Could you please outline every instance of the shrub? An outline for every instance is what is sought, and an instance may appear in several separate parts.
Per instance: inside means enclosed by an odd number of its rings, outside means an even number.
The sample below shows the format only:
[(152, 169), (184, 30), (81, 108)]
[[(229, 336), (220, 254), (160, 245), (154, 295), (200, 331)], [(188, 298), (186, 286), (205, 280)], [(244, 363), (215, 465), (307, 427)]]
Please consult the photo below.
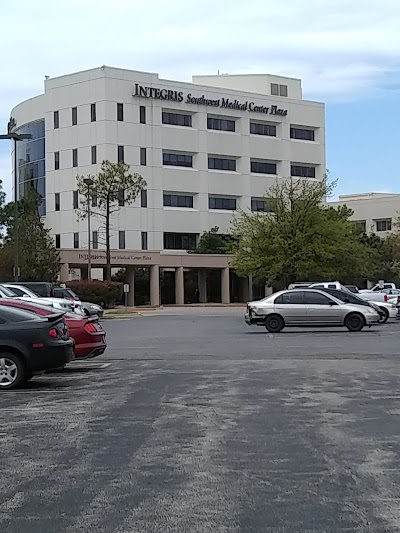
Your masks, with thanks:
[(114, 306), (116, 302), (121, 300), (123, 289), (123, 284), (118, 282), (103, 281), (95, 280), (90, 281), (86, 280), (82, 280), (78, 281), (70, 281), (67, 283), (67, 287), (73, 290), (79, 297), (83, 301), (85, 301), (98, 304), (107, 309)]

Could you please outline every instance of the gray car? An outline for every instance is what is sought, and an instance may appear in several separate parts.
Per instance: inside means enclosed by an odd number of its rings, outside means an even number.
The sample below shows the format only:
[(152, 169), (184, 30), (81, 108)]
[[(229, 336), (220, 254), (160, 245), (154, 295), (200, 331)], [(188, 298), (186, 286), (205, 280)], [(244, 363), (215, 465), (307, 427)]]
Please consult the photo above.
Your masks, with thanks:
[(269, 332), (277, 333), (287, 326), (344, 326), (350, 331), (361, 331), (364, 326), (369, 326), (378, 322), (380, 318), (376, 310), (370, 307), (342, 302), (338, 299), (319, 290), (313, 289), (296, 289), (280, 291), (262, 300), (248, 303), (245, 318), (246, 323), (250, 325), (264, 325)]

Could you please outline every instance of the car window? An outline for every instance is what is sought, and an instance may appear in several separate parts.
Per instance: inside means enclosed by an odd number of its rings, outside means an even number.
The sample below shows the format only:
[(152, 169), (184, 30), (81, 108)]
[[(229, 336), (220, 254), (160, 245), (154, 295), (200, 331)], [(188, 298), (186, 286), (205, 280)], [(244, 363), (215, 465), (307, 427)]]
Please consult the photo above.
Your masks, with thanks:
[(293, 291), (295, 292), (290, 292), (282, 294), (276, 298), (274, 302), (275, 304), (284, 305), (303, 304), (303, 291)]
[(24, 294), (24, 293), (21, 289), (17, 288), (13, 288), (12, 291), (13, 292), (18, 296), (23, 296)]
[(0, 307), (0, 319), (7, 323), (11, 323), (27, 321), (32, 320), (38, 320), (37, 315), (30, 311), (14, 308), (10, 308)]
[(311, 305), (329, 305), (332, 301), (329, 297), (317, 292), (306, 292), (305, 295), (305, 303)]
[(328, 288), (335, 289), (336, 287), (336, 285), (334, 284), (328, 284)]
[(16, 296), (16, 293), (12, 290), (2, 285), (0, 287), (4, 297), (9, 297), (11, 298)]
[(324, 285), (322, 284), (316, 284), (318, 285), (313, 285), (313, 288), (324, 288)]

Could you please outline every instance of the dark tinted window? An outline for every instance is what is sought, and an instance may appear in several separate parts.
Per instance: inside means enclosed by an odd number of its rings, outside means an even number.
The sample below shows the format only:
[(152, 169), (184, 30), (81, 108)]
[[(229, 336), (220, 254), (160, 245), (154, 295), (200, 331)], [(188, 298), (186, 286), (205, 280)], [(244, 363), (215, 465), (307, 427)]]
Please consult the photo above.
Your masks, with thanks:
[(73, 149), (72, 154), (72, 165), (73, 167), (77, 167), (78, 165), (78, 149)]
[(324, 291), (338, 299), (344, 302), (352, 303), (353, 304), (369, 306), (368, 302), (349, 293), (335, 289), (324, 289)]
[(60, 234), (56, 234), (55, 237), (55, 246), (58, 250), (60, 247)]
[(311, 305), (328, 305), (332, 303), (332, 301), (329, 297), (324, 295), (317, 292), (306, 292), (305, 295), (305, 303)]
[(59, 127), (59, 111), (54, 111), (54, 129), (58, 129)]
[(218, 158), (213, 157), (209, 157), (208, 160), (208, 168), (211, 169), (215, 169), (229, 171), (236, 171), (236, 160), (234, 159)]
[(72, 110), (72, 125), (77, 125), (77, 107), (73, 107)]
[(60, 168), (59, 152), (58, 151), (54, 153), (54, 169), (57, 170)]
[(270, 206), (268, 201), (264, 199), (252, 198), (251, 201), (251, 210), (255, 212), (272, 212), (271, 206)]
[(92, 234), (92, 248), (94, 249), (98, 249), (98, 231), (93, 231)]
[(310, 129), (306, 129), (291, 127), (290, 130), (290, 138), (310, 141), (314, 141), (315, 139), (315, 134), (314, 130)]
[(163, 205), (169, 207), (176, 207), (193, 208), (193, 196), (189, 195), (183, 195), (163, 194)]
[(272, 136), (276, 137), (276, 125), (274, 125), (258, 123), (251, 122), (250, 125), (250, 133), (253, 134), (259, 135)]
[(274, 176), (277, 172), (277, 164), (275, 163), (265, 162), (251, 161), (251, 173), (274, 174)]
[(220, 118), (208, 117), (207, 120), (207, 129), (236, 132), (235, 131), (235, 120), (224, 119)]
[(117, 120), (119, 121), (123, 121), (124, 119), (124, 112), (123, 103), (117, 103)]
[(146, 232), (141, 232), (141, 249), (143, 250), (147, 250), (148, 248), (148, 233)]
[(119, 145), (117, 148), (117, 161), (119, 162), (123, 162), (124, 160), (124, 146)]
[(140, 123), (145, 124), (146, 122), (146, 110), (145, 106), (140, 106)]
[(91, 146), (91, 164), (96, 164), (97, 162), (97, 150), (96, 146)]
[(79, 200), (78, 191), (73, 191), (73, 209), (78, 209), (79, 205)]
[(296, 177), (300, 177), (315, 178), (315, 167), (305, 166), (295, 165), (291, 165), (291, 176)]
[(20, 289), (15, 287), (13, 287), (12, 292), (16, 294), (17, 296), (22, 297), (23, 297), (25, 293)]
[(11, 322), (11, 323), (28, 321), (35, 320), (39, 320), (39, 318), (32, 312), (25, 310), (14, 308), (10, 308), (0, 307), (0, 320), (4, 322)]
[(190, 233), (186, 234), (182, 233), (164, 233), (164, 249), (171, 249), (190, 250), (196, 248), (196, 240), (197, 234)]
[(97, 121), (96, 120), (96, 105), (97, 104), (93, 103), (91, 105), (91, 122)]
[(79, 233), (77, 232), (73, 234), (74, 242), (74, 248), (77, 249), (79, 248)]
[(140, 148), (140, 165), (145, 166), (147, 165), (146, 148)]
[(209, 209), (224, 210), (236, 210), (236, 199), (219, 197), (209, 197)]
[(166, 112), (162, 112), (162, 123), (165, 124), (182, 126), (191, 127), (192, 125), (192, 115), (177, 113)]
[(278, 305), (285, 305), (302, 304), (304, 303), (303, 298), (303, 291), (293, 291), (295, 292), (291, 292), (285, 293), (279, 296), (275, 299), (274, 303)]
[(55, 193), (55, 211), (60, 211), (60, 193)]
[(143, 189), (142, 191), (141, 189), (141, 207), (143, 208), (147, 208), (147, 190)]
[(126, 244), (125, 243), (125, 231), (119, 231), (119, 249), (125, 249)]
[(192, 167), (193, 165), (192, 159), (192, 155), (181, 154), (169, 153), (163, 153), (163, 165), (170, 166), (175, 166)]
[(124, 190), (122, 189), (119, 191), (118, 204), (121, 207), (123, 207), (125, 204)]

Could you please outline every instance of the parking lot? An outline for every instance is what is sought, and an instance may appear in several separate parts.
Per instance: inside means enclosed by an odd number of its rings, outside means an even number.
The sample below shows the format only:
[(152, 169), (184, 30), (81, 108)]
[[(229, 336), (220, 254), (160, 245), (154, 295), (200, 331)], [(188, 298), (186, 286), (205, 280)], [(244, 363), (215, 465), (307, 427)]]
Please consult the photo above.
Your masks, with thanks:
[(344, 329), (287, 329), (273, 336), (263, 328), (245, 326), (242, 308), (215, 309), (164, 310), (141, 317), (103, 321), (109, 346), (105, 354), (95, 360), (73, 363), (65, 371), (37, 377), (19, 390), (4, 392), (0, 395), (1, 441), (0, 532), (8, 533), (190, 533), (396, 532), (400, 530), (400, 413), (399, 366), (400, 322), (393, 321), (353, 334)]

